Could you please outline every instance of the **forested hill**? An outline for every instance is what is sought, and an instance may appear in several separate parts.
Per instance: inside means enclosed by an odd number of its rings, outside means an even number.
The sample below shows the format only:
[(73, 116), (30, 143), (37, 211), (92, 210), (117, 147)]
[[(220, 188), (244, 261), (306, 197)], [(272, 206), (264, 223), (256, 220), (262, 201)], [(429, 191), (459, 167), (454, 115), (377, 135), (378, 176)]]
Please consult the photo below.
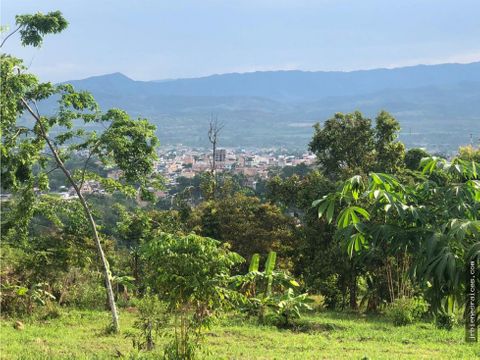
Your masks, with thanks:
[(372, 117), (382, 108), (394, 113), (402, 125), (402, 139), (410, 146), (422, 146), (434, 151), (447, 152), (480, 136), (480, 62), (466, 64), (422, 65), (392, 69), (381, 69), (344, 72), (277, 71), (224, 74), (198, 78), (156, 81), (135, 81), (120, 73), (111, 74), (70, 81), (75, 87), (93, 92), (102, 107), (121, 107), (133, 114), (147, 117), (158, 125), (161, 142), (199, 145), (206, 141), (205, 133), (208, 121), (213, 112), (226, 124), (222, 143), (231, 146), (284, 145), (292, 147), (305, 147), (312, 134), (311, 124), (325, 120), (334, 113), (359, 110)]

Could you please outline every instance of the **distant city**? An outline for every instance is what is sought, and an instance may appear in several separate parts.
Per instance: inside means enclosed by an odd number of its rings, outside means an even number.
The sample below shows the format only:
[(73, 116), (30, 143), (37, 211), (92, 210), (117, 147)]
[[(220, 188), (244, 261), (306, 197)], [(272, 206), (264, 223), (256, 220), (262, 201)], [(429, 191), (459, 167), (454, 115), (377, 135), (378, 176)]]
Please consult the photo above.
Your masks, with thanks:
[[(215, 151), (215, 173), (222, 173), (239, 174), (245, 177), (247, 186), (255, 190), (258, 180), (267, 180), (271, 169), (303, 164), (309, 166), (315, 164), (316, 159), (315, 155), (309, 152), (301, 153), (293, 153), (285, 149), (270, 148), (262, 149), (220, 148)], [(163, 176), (165, 180), (165, 189), (154, 194), (161, 199), (171, 197), (170, 190), (175, 188), (180, 177), (191, 179), (200, 174), (212, 170), (212, 151), (205, 148), (192, 148), (184, 146), (172, 146), (160, 149), (158, 153), (158, 159), (155, 164), (155, 172)], [(94, 180), (88, 180), (83, 184), (82, 193), (102, 195), (106, 194), (100, 183)], [(60, 196), (64, 199), (71, 199), (76, 198), (75, 189), (71, 187), (61, 186), (57, 192), (51, 192)], [(107, 177), (117, 180), (122, 176), (120, 170), (113, 169), (108, 172)], [(80, 151), (76, 154), (82, 158), (89, 155)], [(9, 194), (2, 194), (8, 198)]]

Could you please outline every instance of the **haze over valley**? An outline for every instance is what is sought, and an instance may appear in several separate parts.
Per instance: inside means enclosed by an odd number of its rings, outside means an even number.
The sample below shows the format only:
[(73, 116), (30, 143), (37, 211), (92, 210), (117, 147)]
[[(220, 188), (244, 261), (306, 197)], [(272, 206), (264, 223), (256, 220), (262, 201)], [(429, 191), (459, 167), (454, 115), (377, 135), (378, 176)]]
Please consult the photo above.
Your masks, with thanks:
[(358, 110), (372, 118), (382, 109), (386, 109), (398, 119), (402, 127), (400, 138), (409, 147), (423, 147), (435, 152), (448, 153), (454, 152), (460, 146), (471, 142), (478, 143), (480, 136), (480, 62), (465, 64), (422, 65), (391, 69), (381, 69), (345, 72), (272, 71), (244, 73), (233, 73), (203, 77), (157, 81), (136, 81), (120, 73), (115, 73), (69, 81), (78, 89), (91, 91), (102, 108), (119, 107), (134, 115), (148, 118), (157, 125), (157, 132), (162, 144), (181, 144), (189, 146), (202, 146), (207, 144), (206, 132), (212, 115), (226, 124), (222, 137), (222, 146), (238, 147), (281, 146), (293, 149), (305, 149), (311, 138), (313, 123), (325, 121), (337, 112), (350, 112)]

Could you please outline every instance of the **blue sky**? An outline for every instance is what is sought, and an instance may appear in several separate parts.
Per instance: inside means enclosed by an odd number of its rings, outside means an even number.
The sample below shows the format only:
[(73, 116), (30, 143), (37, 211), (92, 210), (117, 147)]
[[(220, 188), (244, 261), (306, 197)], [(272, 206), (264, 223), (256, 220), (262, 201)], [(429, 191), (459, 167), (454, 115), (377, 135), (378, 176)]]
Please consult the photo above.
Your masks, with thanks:
[(15, 14), (61, 10), (71, 25), (63, 34), (49, 36), (41, 49), (22, 49), (18, 44), (18, 37), (7, 42), (3, 50), (24, 58), (28, 66), (44, 80), (57, 81), (76, 79), (119, 71), (137, 80), (146, 80), (201, 76), (217, 73), (286, 69), (319, 70), (349, 70), (451, 62), (471, 62), (480, 60), (480, 1), (473, 0), (236, 0), (53, 0), (2, 0), (1, 5), (1, 23), (13, 27)]

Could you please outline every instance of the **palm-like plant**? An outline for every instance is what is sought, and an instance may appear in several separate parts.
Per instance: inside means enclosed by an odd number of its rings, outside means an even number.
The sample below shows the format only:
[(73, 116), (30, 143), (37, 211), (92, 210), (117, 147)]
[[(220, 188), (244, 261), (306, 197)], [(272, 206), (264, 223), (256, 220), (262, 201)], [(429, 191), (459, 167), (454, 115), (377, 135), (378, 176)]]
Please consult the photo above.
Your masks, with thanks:
[(296, 295), (290, 287), (284, 295), (280, 296), (279, 301), (275, 305), (275, 309), (280, 318), (280, 326), (290, 326), (293, 319), (299, 319), (303, 311), (313, 310), (309, 305), (312, 301), (309, 297), (307, 293)]
[[(383, 261), (388, 276), (391, 266), (388, 259), (394, 258), (397, 268), (401, 268), (397, 283), (408, 274), (408, 279), (424, 289), (435, 311), (452, 311), (456, 302), (463, 303), (463, 296), (466, 261), (480, 255), (480, 181), (477, 171), (478, 163), (455, 159), (451, 162), (436, 158), (430, 158), (422, 160), (423, 172), (413, 173), (413, 184), (403, 184), (396, 178), (387, 174), (371, 173), (367, 179), (355, 176), (342, 183), (336, 191), (313, 203), (318, 209), (318, 215), (325, 218), (329, 223), (335, 221), (337, 226), (336, 237), (345, 244), (348, 255), (363, 260), (374, 254)], [(396, 286), (391, 292), (390, 300), (405, 295), (401, 290), (402, 286)]]

